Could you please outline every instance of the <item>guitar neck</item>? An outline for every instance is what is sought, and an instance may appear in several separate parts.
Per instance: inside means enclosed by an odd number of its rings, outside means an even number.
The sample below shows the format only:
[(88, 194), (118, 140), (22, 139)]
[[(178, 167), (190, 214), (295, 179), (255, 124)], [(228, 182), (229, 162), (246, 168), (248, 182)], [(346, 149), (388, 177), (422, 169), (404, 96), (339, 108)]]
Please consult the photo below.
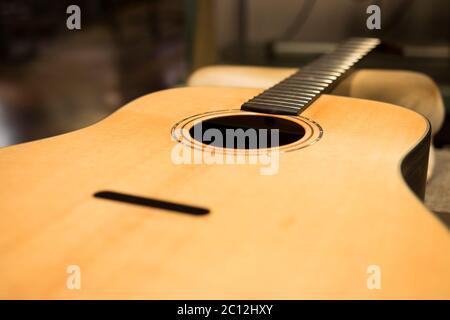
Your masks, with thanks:
[(324, 55), (310, 63), (297, 72), (256, 96), (243, 104), (241, 110), (274, 114), (297, 115), (303, 111), (322, 94), (330, 91), (349, 71), (353, 66), (380, 43), (379, 39), (373, 38), (351, 38), (337, 47), (333, 52)]

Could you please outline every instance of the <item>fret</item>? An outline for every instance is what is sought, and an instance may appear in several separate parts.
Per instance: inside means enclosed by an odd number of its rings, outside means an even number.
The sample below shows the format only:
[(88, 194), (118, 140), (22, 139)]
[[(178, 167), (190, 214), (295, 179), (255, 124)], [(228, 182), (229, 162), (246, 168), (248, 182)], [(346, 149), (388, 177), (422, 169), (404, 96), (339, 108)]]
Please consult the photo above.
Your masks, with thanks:
[[(289, 104), (298, 104), (298, 102), (308, 102), (314, 97), (309, 96), (305, 96), (300, 98), (300, 97), (296, 99), (284, 98), (279, 98), (281, 102)], [(253, 101), (257, 99), (272, 100), (277, 101), (278, 98), (272, 96), (266, 95), (259, 95), (255, 97), (250, 100), (254, 100)]]
[(337, 59), (348, 61), (354, 60), (358, 60), (362, 58), (366, 51), (358, 53), (355, 54), (355, 53), (350, 54), (346, 52), (339, 53), (335, 53), (331, 54), (324, 59), (331, 60), (339, 60)]
[(322, 58), (337, 57), (356, 58), (360, 58), (370, 51), (370, 48), (362, 48), (360, 49), (341, 49), (325, 56)]
[[(304, 85), (297, 85), (296, 88), (300, 88), (298, 89), (302, 91), (301, 92), (311, 93), (312, 94), (317, 95), (321, 93), (323, 89), (323, 87), (318, 88)], [(284, 87), (282, 83), (280, 83), (270, 89), (270, 92), (274, 92), (274, 93), (278, 92), (284, 94), (292, 94), (296, 92), (292, 92), (292, 86), (288, 84), (288, 88), (287, 89), (283, 89)], [(266, 92), (266, 91), (262, 93), (260, 94), (262, 94)]]
[(296, 83), (297, 82), (305, 82), (312, 83), (325, 84), (323, 85), (329, 84), (333, 82), (333, 80), (323, 79), (321, 79), (309, 76), (302, 76), (304, 75), (293, 78), (289, 78), (284, 81), (282, 81), (287, 83), (292, 82)]
[(351, 55), (357, 54), (361, 54), (367, 52), (371, 50), (371, 46), (367, 46), (369, 47), (340, 47), (336, 50), (328, 54), (329, 55), (336, 54), (347, 53)]
[[(290, 83), (286, 83), (282, 82), (284, 83), (279, 83), (277, 86), (277, 88), (288, 88), (287, 90), (289, 90), (289, 88), (293, 89), (298, 89), (301, 93), (302, 89), (307, 85), (295, 85)], [(328, 86), (317, 87), (316, 85), (314, 88), (320, 91), (321, 91), (327, 87)], [(310, 88), (312, 87), (314, 87), (310, 85), (306, 86)]]
[(333, 82), (334, 81), (328, 80), (324, 80), (309, 78), (300, 76), (296, 78), (290, 78), (283, 81), (281, 82), (286, 83), (292, 83), (290, 82), (299, 83), (305, 83), (309, 84), (310, 83), (314, 85), (318, 85), (316, 84), (323, 85), (327, 85)]
[(290, 107), (299, 108), (300, 106), (308, 104), (311, 100), (297, 101), (295, 102), (282, 100), (276, 99), (271, 100), (259, 98), (258, 99), (254, 99), (249, 102), (257, 103), (256, 104), (260, 102), (273, 103), (275, 103), (283, 105)]
[[(273, 88), (270, 89), (270, 92), (276, 94), (276, 93), (280, 93), (287, 96), (298, 97), (291, 91), (293, 90), (284, 90), (273, 87)], [(317, 90), (305, 89), (302, 88), (302, 94), (308, 94), (317, 95), (321, 93), (321, 90)], [(266, 91), (261, 94), (265, 94), (269, 91)]]
[(267, 96), (260, 96), (251, 100), (252, 101), (256, 102), (257, 101), (280, 101), (284, 103), (285, 102), (288, 104), (298, 105), (302, 103), (307, 103), (314, 97), (308, 97), (308, 99), (295, 99), (278, 96), (269, 96), (265, 95)]
[(291, 98), (285, 96), (281, 96), (277, 95), (276, 96), (272, 95), (260, 95), (252, 99), (255, 99), (262, 98), (266, 100), (277, 100), (277, 99), (288, 102), (296, 104), (299, 102), (308, 102), (315, 96), (306, 96)]
[(354, 47), (371, 47), (377, 44), (376, 42), (344, 42), (343, 44), (338, 46), (337, 49), (339, 48)]
[(316, 90), (323, 90), (323, 88), (328, 86), (328, 84), (324, 83), (315, 83), (303, 81), (295, 81), (297, 82), (290, 81), (287, 79), (278, 83), (275, 87), (285, 86), (289, 86), (301, 88)]
[(341, 75), (347, 71), (344, 69), (335, 67), (335, 68), (326, 67), (316, 66), (312, 67), (312, 65), (309, 65), (302, 68), (302, 71), (306, 71), (313, 70), (316, 72), (332, 72), (339, 73), (339, 75)]
[(301, 74), (309, 73), (313, 74), (324, 75), (333, 75), (338, 76), (342, 75), (343, 72), (341, 71), (336, 71), (336, 67), (335, 69), (329, 68), (313, 68), (308, 65), (308, 66), (302, 69), (301, 73), (299, 72), (295, 73), (289, 77), (298, 76)]
[(302, 74), (307, 74), (318, 75), (321, 76), (319, 75), (329, 76), (327, 75), (333, 76), (337, 78), (341, 76), (343, 74), (340, 72), (329, 71), (325, 71), (310, 69), (304, 69), (303, 71), (302, 69)]
[(353, 55), (354, 54), (361, 54), (370, 51), (371, 47), (339, 47), (338, 49), (330, 53), (329, 54), (329, 55), (334, 54), (338, 54), (345, 53)]
[(291, 95), (288, 93), (280, 95), (275, 92), (271, 91), (269, 92), (265, 92), (259, 96), (270, 96), (285, 97), (293, 99), (297, 99), (305, 97), (313, 97), (317, 95), (317, 92), (316, 94), (305, 92), (304, 93), (302, 89), (301, 97), (300, 95)]
[(306, 79), (312, 78), (313, 79), (321, 79), (333, 82), (335, 80), (339, 77), (331, 75), (322, 75), (312, 74), (304, 71), (303, 76)]
[(337, 58), (331, 57), (328, 57), (317, 60), (317, 61), (324, 62), (325, 62), (329, 64), (335, 64), (338, 66), (346, 67), (349, 66), (353, 65), (359, 59), (349, 58), (344, 58), (346, 59), (335, 57)]
[(316, 74), (311, 72), (305, 71), (301, 74), (294, 76), (289, 77), (288, 79), (292, 79), (299, 78), (301, 77), (305, 79), (308, 78), (312, 78), (322, 80), (322, 79), (332, 81), (337, 79), (337, 76), (332, 75), (318, 74)]
[[(277, 88), (280, 92), (292, 94), (298, 96), (299, 98), (303, 98), (302, 92), (303, 94), (304, 90), (304, 89), (300, 87), (290, 86), (292, 85), (285, 85), (287, 86), (282, 86)], [(324, 92), (326, 88), (322, 88), (314, 95), (319, 95)]]
[(343, 66), (341, 62), (339, 64), (335, 63), (326, 62), (325, 58), (320, 60), (316, 60), (308, 64), (308, 68), (314, 69), (319, 68), (325, 68), (338, 70), (342, 70), (342, 72), (346, 72), (348, 69), (344, 66)]
[(349, 64), (343, 64), (341, 60), (339, 60), (339, 64), (337, 63), (331, 63), (331, 61), (321, 60), (316, 60), (310, 64), (310, 67), (313, 68), (316, 66), (318, 67), (322, 66), (323, 67), (334, 68), (343, 69), (345, 73), (348, 69), (351, 65)]
[(282, 94), (274, 92), (269, 92), (262, 94), (255, 97), (253, 98), (262, 97), (266, 97), (270, 99), (274, 99), (276, 97), (280, 97), (280, 99), (285, 99), (289, 100), (298, 101), (303, 100), (301, 101), (306, 101), (317, 95), (318, 94), (311, 94), (307, 95), (302, 92), (302, 93), (291, 96), (288, 96), (288, 94)]
[(246, 105), (245, 106), (244, 110), (255, 112), (259, 112), (271, 114), (286, 115), (297, 115), (298, 113), (302, 108), (285, 108), (281, 106), (266, 105), (260, 104), (253, 104), (249, 102), (248, 102), (244, 104)]
[(254, 105), (264, 105), (268, 106), (281, 107), (286, 109), (290, 109), (295, 110), (299, 108), (296, 106), (291, 106), (283, 104), (279, 102), (277, 103), (267, 102), (263, 101), (255, 102), (252, 100), (251, 100), (248, 102)]
[(275, 99), (273, 99), (257, 97), (258, 98), (251, 99), (250, 102), (255, 103), (264, 103), (275, 104), (289, 107), (298, 108), (299, 106), (299, 104), (305, 104), (307, 103), (312, 99), (308, 100), (300, 101), (296, 102), (292, 102)]
[(379, 44), (379, 40), (372, 38), (352, 38), (337, 47), (334, 51), (315, 60), (300, 70), (281, 81), (277, 84), (254, 97), (242, 105), (243, 110), (253, 111), (267, 113), (296, 115), (304, 110), (323, 93), (327, 92), (357, 63), (375, 47)]
[(359, 59), (368, 51), (366, 50), (361, 50), (360, 52), (353, 50), (351, 51), (353, 52), (336, 52), (323, 57), (321, 58), (330, 59), (336, 59), (355, 60)]
[(338, 54), (359, 54), (367, 52), (370, 48), (362, 47), (364, 48), (346, 48), (342, 47), (331, 53), (330, 52), (330, 56), (332, 53), (333, 55)]
[(358, 52), (356, 51), (369, 50), (373, 46), (372, 44), (368, 44), (366, 45), (344, 45), (340, 46), (334, 51), (332, 53), (341, 51), (341, 50), (345, 51)]

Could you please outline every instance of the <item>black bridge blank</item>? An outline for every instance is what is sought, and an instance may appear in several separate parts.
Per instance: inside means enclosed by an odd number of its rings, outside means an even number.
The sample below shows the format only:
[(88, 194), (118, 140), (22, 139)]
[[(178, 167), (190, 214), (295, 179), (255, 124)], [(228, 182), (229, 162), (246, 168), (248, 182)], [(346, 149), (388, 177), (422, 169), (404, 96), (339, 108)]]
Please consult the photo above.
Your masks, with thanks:
[(144, 197), (121, 193), (110, 191), (101, 191), (94, 194), (94, 197), (98, 198), (105, 199), (127, 203), (155, 208), (189, 214), (194, 215), (207, 215), (210, 211), (205, 208), (191, 206), (172, 202), (165, 201)]

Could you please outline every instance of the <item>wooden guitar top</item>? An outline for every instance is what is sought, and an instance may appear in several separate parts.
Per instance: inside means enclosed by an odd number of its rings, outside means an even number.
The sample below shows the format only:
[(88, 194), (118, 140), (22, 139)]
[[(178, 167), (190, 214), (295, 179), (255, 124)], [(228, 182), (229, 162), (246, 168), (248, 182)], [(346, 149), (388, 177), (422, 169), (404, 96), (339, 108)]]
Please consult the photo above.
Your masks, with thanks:
[[(42, 140), (0, 149), (0, 298), (61, 298), (65, 299), (104, 298), (259, 298), (270, 299), (339, 298), (386, 299), (397, 298), (450, 299), (450, 238), (448, 230), (421, 202), (406, 185), (400, 172), (400, 163), (407, 153), (422, 140), (429, 127), (423, 117), (406, 109), (378, 102), (323, 95), (301, 115), (316, 122), (323, 128), (323, 138), (308, 147), (280, 154), (278, 174), (260, 175), (260, 165), (174, 164), (170, 155), (176, 143), (171, 137), (171, 128), (179, 121), (194, 115), (219, 110), (239, 109), (242, 103), (259, 93), (259, 89), (205, 88), (181, 88), (157, 92), (135, 100), (101, 122), (78, 131)], [(210, 209), (209, 214), (198, 216), (97, 198), (93, 194), (107, 190)], [(367, 268), (372, 265), (380, 266), (382, 288), (373, 290), (367, 288)], [(81, 287), (78, 291), (66, 287), (68, 265), (80, 266)]]

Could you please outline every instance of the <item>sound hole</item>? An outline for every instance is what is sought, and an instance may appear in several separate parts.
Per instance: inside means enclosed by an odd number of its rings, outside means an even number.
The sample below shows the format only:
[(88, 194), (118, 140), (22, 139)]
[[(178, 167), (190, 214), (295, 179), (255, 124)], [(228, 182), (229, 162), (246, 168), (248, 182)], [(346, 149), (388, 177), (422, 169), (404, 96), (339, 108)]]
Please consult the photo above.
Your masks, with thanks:
[(192, 138), (206, 145), (222, 148), (241, 149), (259, 149), (275, 147), (287, 145), (295, 142), (301, 139), (305, 134), (305, 129), (297, 123), (284, 118), (267, 116), (249, 115), (231, 115), (212, 118), (200, 122), (190, 128), (189, 132)]

